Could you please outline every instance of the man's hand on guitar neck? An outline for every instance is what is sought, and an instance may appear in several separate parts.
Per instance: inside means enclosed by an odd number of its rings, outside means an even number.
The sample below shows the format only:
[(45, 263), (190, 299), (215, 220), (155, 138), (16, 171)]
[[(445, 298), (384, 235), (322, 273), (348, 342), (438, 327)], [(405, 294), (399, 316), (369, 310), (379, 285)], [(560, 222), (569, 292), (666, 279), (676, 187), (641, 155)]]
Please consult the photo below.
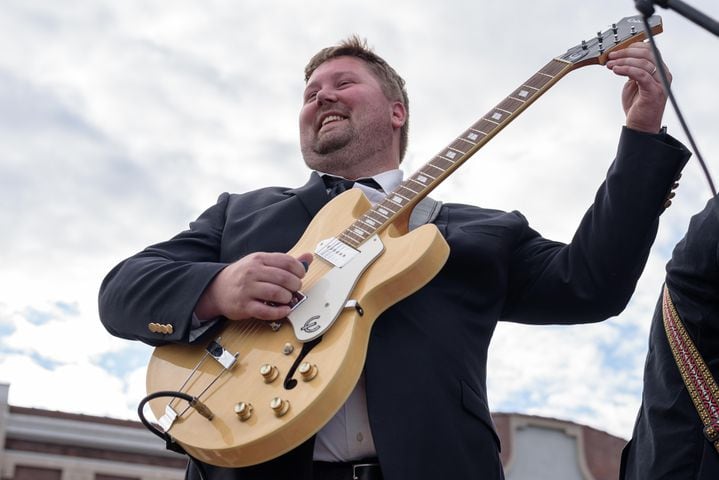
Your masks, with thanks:
[[(662, 84), (657, 62), (648, 43), (634, 43), (624, 49), (615, 50), (609, 53), (609, 60), (605, 65), (617, 75), (628, 77), (622, 92), (622, 103), (626, 116), (626, 126), (635, 130), (650, 133), (657, 133), (661, 130), (663, 112), (666, 104), (667, 96)], [(662, 65), (670, 82), (672, 77), (667, 67)]]
[(271, 321), (286, 317), (290, 312), (290, 308), (287, 304), (292, 300), (294, 293), (300, 289), (307, 267), (312, 262), (312, 254), (307, 253), (295, 258), (287, 254), (258, 252), (248, 255), (224, 268), (211, 282), (198, 301), (195, 313), (202, 322), (222, 316), (232, 320), (242, 320), (252, 318)]

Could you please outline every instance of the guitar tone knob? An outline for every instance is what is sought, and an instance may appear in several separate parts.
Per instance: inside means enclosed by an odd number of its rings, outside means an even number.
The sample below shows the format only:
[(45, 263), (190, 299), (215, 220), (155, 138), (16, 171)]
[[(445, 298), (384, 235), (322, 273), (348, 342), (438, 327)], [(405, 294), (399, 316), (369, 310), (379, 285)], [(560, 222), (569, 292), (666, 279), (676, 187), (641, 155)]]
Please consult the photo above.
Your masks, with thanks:
[(240, 402), (235, 405), (234, 410), (240, 421), (245, 421), (249, 419), (252, 415), (253, 411), (253, 406), (249, 403), (244, 402)]
[(302, 362), (298, 368), (298, 371), (302, 377), (304, 381), (309, 381), (316, 377), (318, 370), (317, 366), (308, 362)]
[(289, 355), (294, 352), (294, 347), (291, 343), (287, 342), (283, 347), (283, 354), (285, 355)]
[(277, 417), (281, 417), (285, 415), (288, 411), (290, 407), (290, 404), (288, 400), (284, 400), (278, 397), (276, 397), (271, 400), (270, 404), (270, 408), (274, 411)]
[(260, 373), (264, 379), (265, 383), (270, 383), (274, 381), (278, 377), (279, 373), (278, 369), (274, 366), (269, 364), (263, 364), (260, 368)]

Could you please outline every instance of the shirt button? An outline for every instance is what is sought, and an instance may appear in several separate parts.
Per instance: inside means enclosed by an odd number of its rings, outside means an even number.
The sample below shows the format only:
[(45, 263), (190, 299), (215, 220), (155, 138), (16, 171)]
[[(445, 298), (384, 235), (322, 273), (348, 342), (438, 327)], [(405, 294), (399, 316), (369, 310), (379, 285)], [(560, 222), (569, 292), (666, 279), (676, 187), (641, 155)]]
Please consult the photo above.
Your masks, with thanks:
[(358, 442), (362, 442), (363, 440), (363, 436), (361, 432), (359, 433), (357, 433), (356, 438)]

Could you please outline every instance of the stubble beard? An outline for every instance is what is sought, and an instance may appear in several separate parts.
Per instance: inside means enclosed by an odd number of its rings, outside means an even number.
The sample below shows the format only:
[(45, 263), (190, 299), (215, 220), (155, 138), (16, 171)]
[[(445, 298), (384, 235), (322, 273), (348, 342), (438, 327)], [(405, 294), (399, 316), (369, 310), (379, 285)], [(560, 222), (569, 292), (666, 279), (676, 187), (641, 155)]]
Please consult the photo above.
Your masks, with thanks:
[(310, 141), (302, 141), (301, 149), (306, 165), (313, 170), (330, 173), (339, 172), (346, 172), (363, 165), (377, 153), (392, 146), (392, 130), (391, 125), (382, 125), (374, 123), (365, 127), (361, 133), (352, 125), (343, 126), (342, 131), (334, 131), (320, 137), (316, 136)]

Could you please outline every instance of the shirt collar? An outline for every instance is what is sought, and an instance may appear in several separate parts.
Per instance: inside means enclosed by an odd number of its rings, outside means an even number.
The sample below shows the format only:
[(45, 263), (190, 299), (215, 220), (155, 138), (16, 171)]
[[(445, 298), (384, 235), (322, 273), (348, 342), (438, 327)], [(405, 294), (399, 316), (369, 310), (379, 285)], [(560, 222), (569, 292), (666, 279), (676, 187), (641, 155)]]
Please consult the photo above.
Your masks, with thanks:
[[(399, 186), (403, 179), (403, 171), (400, 169), (393, 169), (378, 174), (371, 177), (361, 177), (364, 178), (373, 178), (382, 188), (385, 193), (389, 193)], [(370, 188), (358, 183), (355, 186), (365, 190)], [(332, 175), (325, 172), (316, 171), (318, 175)], [(338, 177), (337, 175), (333, 175)]]

